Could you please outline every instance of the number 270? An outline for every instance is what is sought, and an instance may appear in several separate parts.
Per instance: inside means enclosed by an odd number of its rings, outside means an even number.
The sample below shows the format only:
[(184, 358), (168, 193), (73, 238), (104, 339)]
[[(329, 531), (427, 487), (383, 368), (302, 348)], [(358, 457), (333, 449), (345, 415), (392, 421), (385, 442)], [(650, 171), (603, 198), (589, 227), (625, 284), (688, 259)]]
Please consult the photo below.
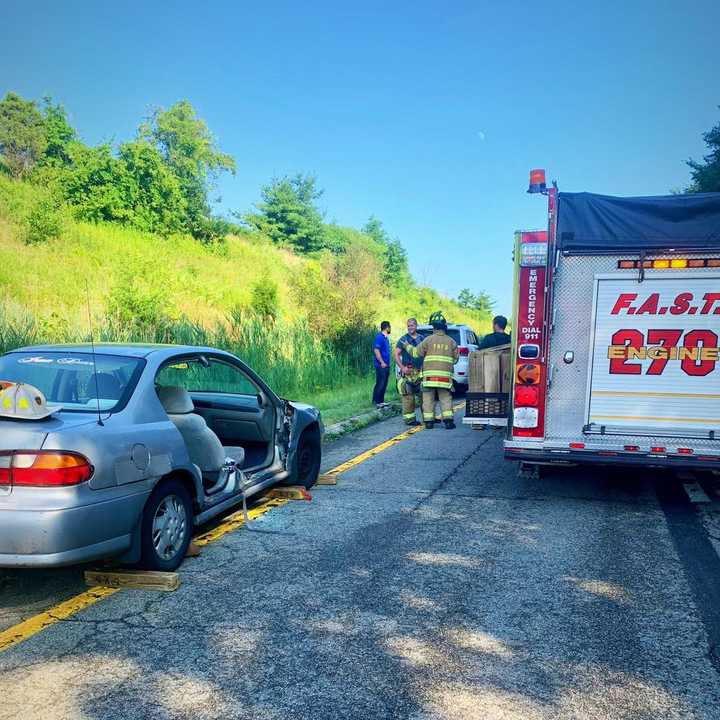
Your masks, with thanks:
[[(684, 330), (668, 329), (648, 329), (647, 334), (647, 346), (663, 348), (665, 352), (653, 357), (646, 353), (651, 361), (645, 375), (661, 375), (670, 359), (680, 357), (682, 370), (689, 376), (706, 376), (715, 369), (716, 361), (698, 356), (694, 357), (689, 353), (672, 353), (672, 349), (677, 347)], [(622, 329), (614, 333), (611, 340), (612, 346), (638, 350), (645, 349), (645, 339), (642, 331), (634, 329)], [(685, 334), (682, 348), (692, 349), (717, 348), (718, 337), (714, 332), (707, 330), (693, 330)], [(642, 374), (642, 362), (626, 357), (610, 358), (609, 374), (629, 374), (638, 375)]]

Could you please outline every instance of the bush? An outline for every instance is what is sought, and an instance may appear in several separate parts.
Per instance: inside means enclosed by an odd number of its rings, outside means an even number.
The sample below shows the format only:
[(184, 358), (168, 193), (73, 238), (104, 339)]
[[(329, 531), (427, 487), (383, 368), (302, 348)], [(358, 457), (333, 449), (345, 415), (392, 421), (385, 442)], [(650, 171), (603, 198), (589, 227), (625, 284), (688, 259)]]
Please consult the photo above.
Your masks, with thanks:
[(171, 307), (167, 290), (159, 278), (146, 279), (137, 271), (128, 270), (111, 290), (107, 305), (107, 313), (110, 323), (121, 333), (138, 333), (144, 336), (160, 328), (171, 320)]
[(24, 239), (27, 244), (37, 244), (46, 242), (50, 240), (58, 238), (61, 234), (63, 229), (63, 224), (62, 215), (53, 201), (48, 198), (42, 198), (31, 209), (26, 220), (25, 235)]
[(251, 293), (251, 307), (254, 313), (263, 320), (269, 320), (273, 322), (277, 319), (278, 313), (278, 288), (276, 283), (271, 280), (262, 280), (253, 285)]

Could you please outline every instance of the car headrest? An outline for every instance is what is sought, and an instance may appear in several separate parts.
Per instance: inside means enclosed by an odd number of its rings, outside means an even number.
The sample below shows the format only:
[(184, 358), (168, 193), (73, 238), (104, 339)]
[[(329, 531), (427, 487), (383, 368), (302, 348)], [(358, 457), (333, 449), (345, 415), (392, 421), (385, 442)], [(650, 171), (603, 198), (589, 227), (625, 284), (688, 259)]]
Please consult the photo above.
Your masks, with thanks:
[(163, 407), (168, 414), (187, 414), (194, 412), (194, 405), (191, 397), (186, 389), (178, 386), (162, 386), (157, 389), (158, 397)]
[(87, 386), (87, 394), (89, 398), (119, 399), (122, 391), (122, 386), (117, 378), (108, 373), (99, 372), (90, 376)]

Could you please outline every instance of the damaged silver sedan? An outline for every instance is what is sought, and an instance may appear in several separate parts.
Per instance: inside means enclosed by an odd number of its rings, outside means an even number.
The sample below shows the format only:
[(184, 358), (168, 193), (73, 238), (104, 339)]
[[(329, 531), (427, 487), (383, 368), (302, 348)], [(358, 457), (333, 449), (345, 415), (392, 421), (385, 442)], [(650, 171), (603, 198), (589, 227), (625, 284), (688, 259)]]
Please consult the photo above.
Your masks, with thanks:
[(64, 565), (111, 557), (149, 569), (173, 570), (183, 561), (194, 528), (273, 484), (286, 483), (311, 487), (319, 475), (323, 424), (317, 408), (279, 398), (255, 372), (235, 356), (217, 349), (187, 346), (102, 344), (93, 349), (88, 345), (53, 345), (22, 348), (0, 357), (0, 381), (37, 388), (47, 403), (48, 417), (36, 419), (4, 413), (0, 420), (0, 567)]

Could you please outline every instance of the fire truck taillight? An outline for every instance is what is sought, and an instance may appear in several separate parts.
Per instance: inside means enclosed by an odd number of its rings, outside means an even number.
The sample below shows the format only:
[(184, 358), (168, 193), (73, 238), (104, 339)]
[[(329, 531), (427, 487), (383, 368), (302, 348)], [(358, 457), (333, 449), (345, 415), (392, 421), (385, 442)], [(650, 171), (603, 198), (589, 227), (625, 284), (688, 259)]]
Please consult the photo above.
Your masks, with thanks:
[(539, 395), (538, 386), (534, 385), (521, 385), (516, 386), (515, 395), (515, 407), (537, 407), (539, 402)]
[(538, 408), (530, 407), (515, 407), (513, 410), (513, 427), (518, 428), (527, 429), (536, 428), (538, 425), (539, 412)]

